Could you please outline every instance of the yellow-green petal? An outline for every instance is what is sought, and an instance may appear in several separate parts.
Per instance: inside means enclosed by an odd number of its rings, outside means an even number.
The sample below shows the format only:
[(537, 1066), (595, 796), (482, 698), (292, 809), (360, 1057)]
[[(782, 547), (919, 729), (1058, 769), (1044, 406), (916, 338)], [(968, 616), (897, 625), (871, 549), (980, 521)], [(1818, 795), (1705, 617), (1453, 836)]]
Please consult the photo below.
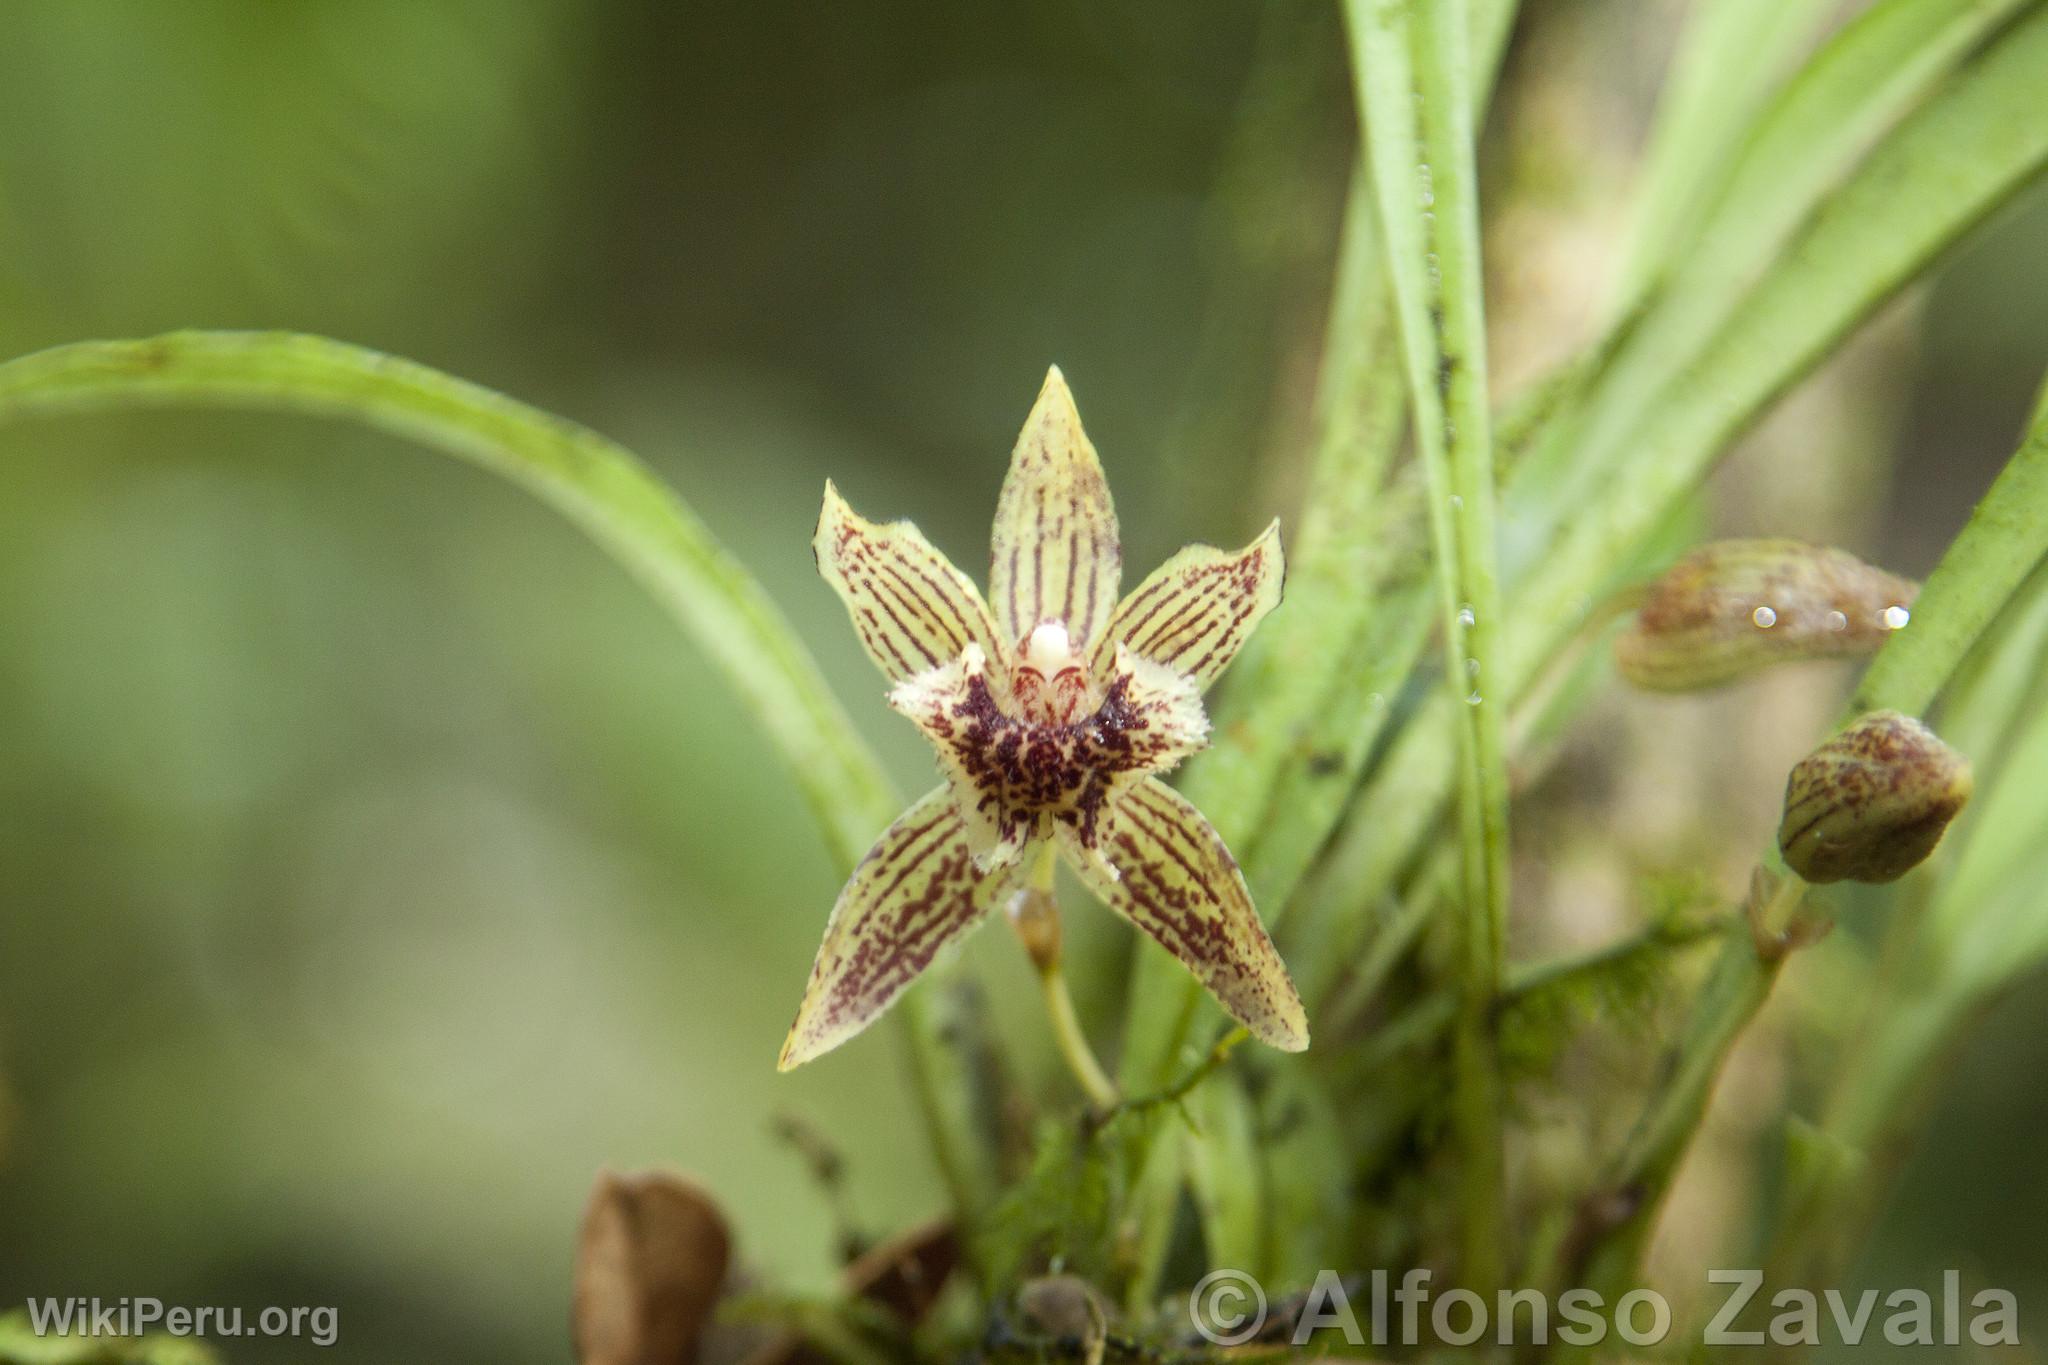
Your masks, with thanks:
[(813, 547), (819, 571), (844, 602), (866, 653), (893, 682), (956, 659), (971, 644), (981, 646), (993, 658), (1001, 659), (993, 623), (975, 585), (909, 522), (874, 523), (858, 516), (828, 480)]
[(1216, 998), (1223, 1008), (1263, 1042), (1285, 1051), (1304, 1051), (1309, 1041), (1305, 1010), (1289, 975), (1255, 911), (1240, 870), (1216, 831), (1194, 806), (1158, 780), (1145, 777), (1111, 807), (1100, 850), (1117, 875), (1112, 881), (1092, 859), (1078, 856), (1069, 859), (1096, 895), (1178, 958)]
[(1144, 657), (1188, 675), (1206, 689), (1227, 666), (1257, 625), (1282, 599), (1284, 561), (1277, 519), (1253, 543), (1233, 553), (1204, 545), (1187, 546), (1151, 574), (1116, 609), (1105, 636), (1096, 647), (1098, 666), (1108, 662), (1110, 648), (1120, 642)]
[(1053, 366), (1018, 439), (1000, 496), (992, 534), (990, 600), (1004, 645), (1015, 648), (1039, 625), (1055, 621), (1065, 628), (1076, 653), (1084, 658), (1103, 633), (1120, 591), (1121, 562), (1118, 526), (1108, 486), (1060, 371)]
[(1007, 874), (985, 875), (976, 866), (968, 845), (966, 828), (949, 788), (941, 786), (913, 805), (886, 830), (855, 870), (832, 911), (800, 1008), (782, 1049), (778, 1066), (784, 1072), (822, 1055), (856, 1035), (884, 1011), (945, 948), (978, 924), (1011, 882)]

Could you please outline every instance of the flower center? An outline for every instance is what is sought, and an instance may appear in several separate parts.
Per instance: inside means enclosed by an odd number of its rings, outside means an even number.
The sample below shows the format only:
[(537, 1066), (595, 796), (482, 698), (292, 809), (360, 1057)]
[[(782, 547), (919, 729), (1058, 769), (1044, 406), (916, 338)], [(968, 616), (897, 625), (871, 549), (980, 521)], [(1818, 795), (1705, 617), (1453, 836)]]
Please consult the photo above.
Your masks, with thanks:
[(1021, 645), (1012, 675), (1012, 689), (1021, 720), (1044, 724), (1065, 725), (1091, 710), (1087, 674), (1064, 626), (1056, 621), (1038, 625)]

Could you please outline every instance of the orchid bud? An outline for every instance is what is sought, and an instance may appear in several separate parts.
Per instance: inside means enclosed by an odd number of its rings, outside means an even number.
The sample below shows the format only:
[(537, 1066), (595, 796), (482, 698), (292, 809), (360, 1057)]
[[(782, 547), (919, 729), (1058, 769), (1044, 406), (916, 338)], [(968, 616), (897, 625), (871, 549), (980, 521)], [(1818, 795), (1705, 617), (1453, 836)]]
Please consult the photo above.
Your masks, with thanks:
[(1871, 883), (1891, 882), (1924, 860), (1938, 844), (1947, 825), (1968, 801), (1973, 787), (1970, 763), (1919, 721), (1891, 710), (1866, 714), (1799, 762), (1789, 776), (1778, 845), (1788, 865), (1809, 883), (1849, 880)]
[(1822, 658), (1858, 657), (1874, 653), (1892, 631), (1906, 625), (1918, 585), (1865, 563), (1840, 550), (1784, 539), (1712, 541), (1689, 552), (1650, 585), (1632, 626), (1615, 643), (1616, 664), (1624, 679), (1645, 690), (1679, 692), (1719, 686), (1775, 663)]

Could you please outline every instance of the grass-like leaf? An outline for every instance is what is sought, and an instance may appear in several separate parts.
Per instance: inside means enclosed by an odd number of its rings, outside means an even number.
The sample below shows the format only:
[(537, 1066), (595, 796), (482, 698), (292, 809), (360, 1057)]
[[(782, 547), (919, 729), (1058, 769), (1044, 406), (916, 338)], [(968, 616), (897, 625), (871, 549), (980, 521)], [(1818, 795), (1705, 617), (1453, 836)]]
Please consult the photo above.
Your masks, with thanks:
[(1674, 233), (1654, 297), (1625, 328), (1584, 409), (1547, 425), (1540, 448), (1519, 472), (1515, 492), (1526, 534), (1551, 535), (1574, 516), (1589, 493), (1635, 456), (1631, 440), (1664, 393), (1743, 303), (1745, 295), (1824, 196), (1837, 187), (1874, 141), (1956, 66), (1987, 33), (2035, 0), (2005, 0), (1958, 6), (1951, 0), (1882, 0), (1838, 33), (1767, 103), (1746, 136), (1728, 136), (1734, 152), (1724, 178), (1708, 177), (1692, 201), (1695, 223)]
[[(274, 410), (353, 420), (412, 439), (511, 479), (575, 522), (662, 602), (715, 662), (797, 779), (842, 871), (849, 869), (900, 806), (885, 774), (828, 688), (805, 647), (767, 595), (683, 501), (631, 453), (597, 433), (479, 386), (400, 358), (321, 337), (297, 334), (192, 331), (135, 341), (88, 342), (57, 347), (0, 364), (0, 420), (47, 412), (190, 406)], [(993, 1176), (965, 1107), (972, 1092), (922, 990), (900, 1005), (938, 1159), (963, 1209), (981, 1207)]]
[(1829, 0), (1725, 0), (1691, 7), (1658, 107), (1611, 310), (1618, 317), (1631, 311), (1677, 253), (1755, 112), (1835, 7)]
[(1503, 715), (1510, 693), (1493, 690), (1502, 630), (1495, 521), (1494, 462), (1488, 397), (1467, 16), (1458, 0), (1415, 0), (1410, 5), (1354, 0), (1346, 12), (1407, 372), (1417, 452), (1429, 486), (1428, 508), (1445, 653), (1444, 685), (1455, 698), (1461, 865), (1460, 1024), (1455, 1036), (1456, 1118), (1461, 1138), (1464, 1278), (1484, 1296), (1503, 1274), (1502, 1108), (1492, 1009), (1500, 988), (1507, 893), (1507, 788)]
[[(1427, 600), (1405, 591), (1375, 592), (1422, 553), (1420, 480), (1387, 477), (1405, 428), (1406, 385), (1395, 359), (1399, 343), (1369, 173), (1361, 159), (1348, 199), (1316, 398), (1316, 439), (1299, 527), (1290, 543), (1286, 605), (1251, 640), (1224, 687), (1213, 746), (1190, 765), (1181, 789), (1206, 812), (1237, 854), (1261, 914), (1275, 927), (1285, 917), (1297, 885), (1335, 826), (1372, 746), (1393, 713), (1386, 701), (1414, 665), (1427, 640)], [(1166, 956), (1146, 951), (1134, 961), (1123, 1067), (1126, 1083), (1143, 1088), (1167, 1083), (1202, 1015), (1199, 993)], [(1516, 0), (1471, 0), (1475, 119), (1485, 106), (1517, 12)]]
[[(1881, 305), (2048, 165), (2048, 122), (2034, 116), (2041, 76), (2048, 67), (2048, 11), (2037, 9), (2014, 25), (1884, 141), (1822, 206), (1698, 358), (1688, 366), (1626, 443), (1630, 458), (1585, 497), (1559, 538), (1545, 549), (1521, 543), (1504, 651), (1505, 686), (1520, 696), (1547, 659), (1566, 643), (1653, 531), (1689, 497), (1713, 462), (1753, 421)], [(1452, 707), (1440, 703), (1407, 727), (1362, 794), (1320, 887), (1340, 905), (1364, 905), (1391, 883), (1436, 824), (1451, 790), (1455, 751)], [(1509, 482), (1510, 508), (1519, 485)]]

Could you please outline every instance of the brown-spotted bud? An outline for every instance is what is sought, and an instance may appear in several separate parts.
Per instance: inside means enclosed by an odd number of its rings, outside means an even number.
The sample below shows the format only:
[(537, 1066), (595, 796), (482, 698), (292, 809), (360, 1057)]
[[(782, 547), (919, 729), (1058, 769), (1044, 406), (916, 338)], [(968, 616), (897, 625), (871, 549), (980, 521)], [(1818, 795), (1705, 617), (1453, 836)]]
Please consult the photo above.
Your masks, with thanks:
[(1650, 585), (1632, 626), (1615, 641), (1617, 669), (1631, 683), (1646, 690), (1678, 692), (1719, 686), (1775, 663), (1820, 658), (1857, 657), (1874, 653), (1893, 630), (1906, 626), (1918, 585), (1865, 563), (1840, 550), (1784, 539), (1711, 541), (1686, 554)]
[(1849, 880), (1872, 883), (1893, 881), (1927, 858), (1972, 793), (1971, 764), (1918, 720), (1892, 710), (1866, 714), (1800, 761), (1790, 773), (1778, 841), (1787, 864), (1809, 883)]
[(730, 1248), (728, 1226), (710, 1196), (686, 1181), (658, 1172), (622, 1176), (602, 1172), (590, 1196), (579, 1237), (572, 1311), (576, 1356), (581, 1365), (687, 1365), (698, 1358), (700, 1344), (726, 1277)]

